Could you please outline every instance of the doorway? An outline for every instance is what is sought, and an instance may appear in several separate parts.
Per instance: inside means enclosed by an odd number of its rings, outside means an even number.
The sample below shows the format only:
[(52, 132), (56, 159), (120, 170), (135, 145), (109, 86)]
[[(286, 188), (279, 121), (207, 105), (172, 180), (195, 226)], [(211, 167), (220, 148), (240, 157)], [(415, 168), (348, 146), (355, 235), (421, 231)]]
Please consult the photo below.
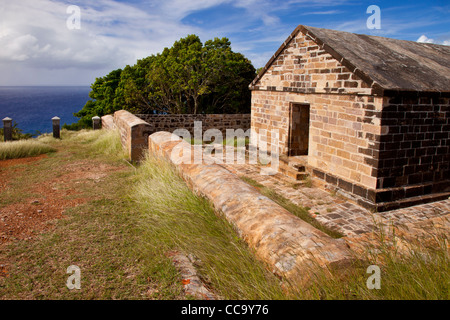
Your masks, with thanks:
[(310, 106), (309, 104), (301, 103), (291, 103), (290, 110), (290, 119), (288, 143), (288, 156), (293, 156), (308, 155), (309, 139)]

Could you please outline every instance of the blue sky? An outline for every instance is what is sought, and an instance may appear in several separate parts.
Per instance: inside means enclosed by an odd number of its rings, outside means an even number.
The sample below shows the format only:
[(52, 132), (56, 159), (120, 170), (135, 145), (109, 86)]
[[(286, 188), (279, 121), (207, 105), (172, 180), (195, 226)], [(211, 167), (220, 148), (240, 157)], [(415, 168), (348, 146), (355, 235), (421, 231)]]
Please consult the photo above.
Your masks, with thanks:
[[(101, 0), (93, 1), (83, 0), (73, 1), (51, 0), (0, 0), (0, 85), (90, 85), (96, 78), (104, 75), (115, 69), (134, 64), (136, 60), (158, 52), (180, 38), (190, 34), (198, 34), (203, 41), (217, 37), (229, 37), (234, 51), (242, 52), (257, 67), (263, 66), (286, 38), (299, 24), (332, 29), (408, 40), (450, 45), (450, 1), (366, 1), (344, 0), (294, 0), (280, 1), (258, 0), (167, 0), (163, 1), (143, 0)], [(368, 29), (366, 23), (370, 15), (366, 11), (369, 5), (377, 5), (381, 11), (381, 29)], [(76, 5), (80, 10), (80, 29), (67, 28), (67, 21), (73, 12), (66, 12), (69, 5)]]

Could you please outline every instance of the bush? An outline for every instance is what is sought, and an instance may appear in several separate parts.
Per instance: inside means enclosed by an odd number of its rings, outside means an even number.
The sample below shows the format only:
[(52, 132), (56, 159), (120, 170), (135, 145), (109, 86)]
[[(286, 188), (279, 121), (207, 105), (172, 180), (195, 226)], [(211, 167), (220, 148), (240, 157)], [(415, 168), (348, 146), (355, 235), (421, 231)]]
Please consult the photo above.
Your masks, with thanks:
[(91, 125), (89, 125), (85, 122), (80, 121), (75, 123), (69, 124), (65, 124), (62, 126), (62, 130), (63, 129), (74, 131), (78, 131), (83, 129), (87, 129), (91, 127)]

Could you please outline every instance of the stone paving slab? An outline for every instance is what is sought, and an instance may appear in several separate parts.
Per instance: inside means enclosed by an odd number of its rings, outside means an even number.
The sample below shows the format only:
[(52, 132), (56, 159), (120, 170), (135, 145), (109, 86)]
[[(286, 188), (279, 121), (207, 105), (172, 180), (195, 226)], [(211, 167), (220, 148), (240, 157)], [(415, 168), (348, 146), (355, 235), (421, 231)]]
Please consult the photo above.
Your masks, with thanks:
[(415, 206), (396, 210), (378, 213), (374, 213), (355, 204), (338, 195), (319, 188), (312, 187), (308, 187), (306, 183), (302, 183), (278, 173), (273, 175), (261, 175), (261, 166), (246, 164), (227, 164), (229, 165), (222, 165), (232, 172), (239, 176), (246, 176), (269, 188), (298, 205), (309, 208), (309, 213), (321, 223), (326, 226), (342, 233), (347, 237), (355, 237), (373, 231), (377, 231), (381, 228), (392, 226), (396, 227), (405, 226), (410, 226), (409, 230), (413, 230), (412, 225), (418, 226), (422, 223), (434, 218), (443, 217), (450, 218), (450, 199)]
[(194, 192), (209, 199), (214, 207), (235, 229), (239, 235), (254, 251), (259, 258), (267, 263), (275, 274), (286, 277), (296, 282), (303, 283), (311, 276), (311, 268), (322, 267), (328, 269), (344, 270), (358, 259), (349, 249), (344, 239), (333, 238), (292, 214), (284, 208), (265, 196), (243, 181), (222, 166), (213, 163), (213, 159), (205, 156), (202, 163), (192, 163), (193, 146), (175, 135), (168, 132), (158, 132), (149, 136), (149, 152), (164, 157), (174, 165), (188, 185)]

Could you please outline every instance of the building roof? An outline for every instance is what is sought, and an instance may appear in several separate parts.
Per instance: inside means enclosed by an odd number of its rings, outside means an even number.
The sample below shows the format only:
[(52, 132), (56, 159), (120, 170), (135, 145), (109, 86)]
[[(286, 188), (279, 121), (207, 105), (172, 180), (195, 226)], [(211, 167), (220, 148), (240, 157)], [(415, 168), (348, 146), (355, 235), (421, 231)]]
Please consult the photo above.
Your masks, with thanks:
[(269, 61), (254, 80), (250, 86), (254, 86), (273, 62), (289, 43), (300, 32), (310, 37), (321, 47), (353, 72), (359, 76), (375, 89), (402, 91), (441, 92), (450, 92), (450, 46), (440, 45), (372, 36), (299, 25), (291, 34)]

